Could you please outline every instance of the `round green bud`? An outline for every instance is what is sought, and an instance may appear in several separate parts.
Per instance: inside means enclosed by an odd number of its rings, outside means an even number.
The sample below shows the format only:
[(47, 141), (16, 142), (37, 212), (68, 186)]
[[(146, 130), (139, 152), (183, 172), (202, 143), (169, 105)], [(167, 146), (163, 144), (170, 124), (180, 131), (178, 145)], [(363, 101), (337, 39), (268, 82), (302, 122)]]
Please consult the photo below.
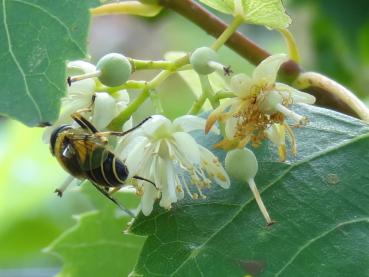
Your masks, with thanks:
[(258, 100), (258, 106), (261, 112), (265, 114), (271, 115), (279, 111), (276, 109), (277, 104), (282, 104), (283, 102), (283, 98), (281, 94), (276, 91), (272, 91), (262, 95), (264, 96)]
[(252, 151), (246, 148), (242, 149), (237, 149), (229, 151), (226, 156), (225, 161), (225, 167), (227, 172), (233, 177), (238, 180), (242, 181), (247, 182), (251, 179), (253, 179), (257, 173), (258, 169), (258, 163), (256, 157)]
[(199, 74), (203, 75), (207, 75), (215, 71), (216, 69), (208, 65), (210, 64), (207, 64), (211, 61), (217, 62), (218, 58), (218, 54), (212, 49), (208, 47), (200, 47), (195, 50), (192, 54), (190, 58), (190, 63), (193, 67), (194, 70)]
[(102, 71), (98, 78), (102, 84), (111, 87), (118, 86), (124, 84), (129, 78), (132, 72), (132, 68), (130, 63), (128, 59), (123, 55), (115, 53), (111, 53), (104, 56), (98, 61), (96, 66), (97, 70)]

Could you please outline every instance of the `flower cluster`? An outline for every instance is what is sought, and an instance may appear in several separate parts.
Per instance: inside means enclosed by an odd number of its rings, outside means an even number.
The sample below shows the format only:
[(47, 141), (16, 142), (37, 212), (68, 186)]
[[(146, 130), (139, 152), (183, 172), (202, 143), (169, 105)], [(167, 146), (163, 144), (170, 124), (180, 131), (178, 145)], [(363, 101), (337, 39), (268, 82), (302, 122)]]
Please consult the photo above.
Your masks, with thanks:
[(315, 102), (314, 96), (299, 91), (285, 84), (280, 83), (276, 81), (278, 71), (281, 65), (289, 59), (285, 54), (277, 54), (269, 57), (259, 64), (254, 71), (252, 77), (242, 74), (234, 76), (231, 81), (231, 86), (234, 97), (225, 101), (214, 110), (208, 118), (205, 131), (208, 132), (216, 121), (225, 123), (225, 130), (226, 138), (216, 145), (225, 149), (242, 148), (250, 142), (255, 146), (259, 145), (263, 139), (268, 138), (279, 147), (279, 157), (283, 162), (286, 158), (285, 136), (286, 134), (290, 137), (292, 148), (292, 153), (296, 154), (296, 142), (292, 129), (286, 121), (286, 117), (293, 119), (296, 123), (295, 127), (304, 126), (307, 122), (307, 118), (297, 114), (288, 108), (290, 105), (299, 103), (312, 104)]
[[(142, 195), (141, 208), (143, 213), (147, 215), (151, 213), (155, 200), (160, 199), (159, 205), (169, 210), (172, 204), (184, 198), (184, 190), (193, 198), (205, 198), (202, 190), (210, 187), (212, 181), (224, 188), (230, 187), (230, 181), (228, 176), (217, 157), (204, 147), (198, 144), (188, 132), (196, 130), (203, 130), (205, 125), (205, 120), (195, 116), (188, 115), (177, 118), (173, 122), (161, 115), (154, 115), (150, 122), (122, 139), (116, 151), (119, 157), (123, 159), (128, 167), (131, 176), (138, 175), (153, 181), (156, 187), (149, 183), (144, 181), (139, 181), (137, 187), (139, 194)], [(190, 184), (194, 185), (196, 189), (195, 193), (191, 192)], [(212, 132), (218, 133), (218, 129), (212, 128)]]
[[(276, 82), (277, 74), (280, 67), (288, 58), (282, 54), (269, 57), (259, 64), (254, 71), (252, 77), (242, 74), (235, 75), (231, 80), (232, 96), (219, 105), (209, 116), (207, 120), (193, 115), (185, 115), (172, 121), (161, 115), (153, 115), (149, 121), (141, 126), (125, 132), (109, 132), (109, 123), (130, 104), (128, 93), (118, 88), (114, 93), (96, 92), (98, 87), (103, 88), (101, 79), (105, 80), (107, 68), (98, 68), (87, 62), (77, 61), (68, 63), (68, 72), (71, 76), (67, 95), (62, 102), (62, 113), (56, 123), (45, 131), (44, 139), (49, 141), (51, 132), (61, 124), (74, 124), (71, 115), (76, 112), (83, 112), (85, 117), (100, 131), (104, 130), (108, 131), (96, 135), (103, 136), (110, 134), (121, 136), (114, 150), (115, 156), (123, 162), (128, 169), (123, 177), (135, 187), (137, 194), (141, 196), (141, 210), (145, 216), (152, 212), (154, 204), (158, 199), (160, 206), (170, 210), (172, 204), (184, 198), (185, 194), (189, 195), (192, 199), (205, 198), (204, 190), (210, 188), (213, 182), (226, 189), (230, 187), (230, 179), (222, 164), (212, 152), (197, 143), (190, 133), (197, 130), (219, 134), (215, 121), (221, 122), (224, 129), (224, 139), (216, 145), (227, 150), (242, 147), (242, 151), (232, 151), (227, 154), (226, 160), (227, 172), (237, 173), (240, 180), (247, 181), (268, 224), (273, 223), (257, 190), (254, 180), (258, 167), (255, 155), (249, 150), (243, 149), (250, 141), (253, 146), (259, 145), (266, 137), (278, 146), (280, 159), (286, 160), (286, 135), (291, 139), (292, 154), (296, 154), (296, 141), (291, 127), (285, 120), (289, 117), (295, 121), (295, 127), (307, 124), (307, 118), (296, 113), (288, 108), (293, 104), (300, 103), (313, 104), (315, 100), (313, 96), (299, 91), (287, 85)], [(98, 184), (97, 188), (114, 201), (110, 194), (121, 187), (111, 189)], [(130, 119), (122, 128), (126, 131), (132, 124)], [(206, 49), (205, 61), (207, 65), (208, 48)], [(123, 66), (129, 64), (124, 57)], [(101, 167), (103, 176), (106, 170)], [(113, 55), (114, 61), (118, 55)], [(117, 170), (115, 166), (111, 171)]]
[[(43, 138), (44, 142), (48, 143), (52, 132), (55, 128), (63, 124), (74, 124), (71, 115), (75, 112), (84, 110), (85, 114), (98, 130), (104, 130), (111, 121), (113, 119), (123, 110), (124, 110), (129, 102), (129, 94), (124, 90), (117, 91), (113, 94), (109, 94), (106, 92), (96, 92), (98, 81), (94, 78), (90, 78), (71, 83), (68, 89), (66, 97), (62, 98), (61, 114), (56, 122), (45, 130)], [(68, 63), (67, 68), (67, 72), (69, 76), (85, 74), (88, 74), (96, 71), (96, 67), (92, 64), (84, 61), (73, 61)], [(124, 129), (131, 128), (132, 122), (130, 119), (124, 127)]]

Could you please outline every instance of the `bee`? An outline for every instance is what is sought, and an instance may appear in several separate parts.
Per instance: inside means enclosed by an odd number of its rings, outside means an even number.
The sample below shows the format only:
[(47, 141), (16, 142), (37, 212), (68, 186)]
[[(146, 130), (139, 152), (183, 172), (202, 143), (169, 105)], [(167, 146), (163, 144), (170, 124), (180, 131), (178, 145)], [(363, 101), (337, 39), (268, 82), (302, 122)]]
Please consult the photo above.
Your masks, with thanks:
[[(132, 215), (130, 211), (118, 203), (116, 199), (110, 195), (119, 190), (125, 183), (129, 175), (128, 167), (108, 148), (108, 138), (110, 135), (119, 136), (123, 136), (133, 131), (150, 119), (150, 116), (134, 127), (124, 132), (115, 132), (111, 131), (105, 132), (99, 132), (92, 123), (82, 116), (80, 112), (76, 112), (70, 115), (79, 126), (74, 128), (72, 125), (61, 125), (52, 132), (50, 139), (50, 149), (52, 154), (63, 168), (74, 177), (81, 180), (89, 180), (100, 192), (126, 212)], [(67, 185), (55, 190), (56, 194), (61, 197)], [(155, 184), (151, 181), (139, 176), (133, 176), (132, 178), (149, 182), (155, 186)]]

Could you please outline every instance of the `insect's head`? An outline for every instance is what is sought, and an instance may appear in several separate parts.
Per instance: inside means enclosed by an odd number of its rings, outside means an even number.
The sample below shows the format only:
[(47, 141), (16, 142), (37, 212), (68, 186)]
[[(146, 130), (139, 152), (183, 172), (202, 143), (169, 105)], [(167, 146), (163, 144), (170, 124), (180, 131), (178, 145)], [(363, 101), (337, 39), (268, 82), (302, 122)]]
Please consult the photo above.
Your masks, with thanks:
[(55, 155), (55, 147), (56, 141), (58, 137), (59, 134), (64, 131), (70, 129), (72, 129), (72, 126), (68, 125), (62, 125), (53, 130), (53, 131), (50, 137), (50, 148), (52, 155)]

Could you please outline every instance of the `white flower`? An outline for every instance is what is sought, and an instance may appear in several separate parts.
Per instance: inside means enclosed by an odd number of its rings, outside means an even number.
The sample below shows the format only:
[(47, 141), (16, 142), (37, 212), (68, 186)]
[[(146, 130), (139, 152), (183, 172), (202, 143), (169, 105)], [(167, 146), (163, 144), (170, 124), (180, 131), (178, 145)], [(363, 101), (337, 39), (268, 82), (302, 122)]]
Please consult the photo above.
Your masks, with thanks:
[[(184, 190), (193, 198), (204, 197), (202, 189), (210, 187), (211, 179), (222, 187), (227, 189), (230, 185), (230, 181), (228, 176), (218, 159), (208, 150), (204, 147), (196, 143), (193, 137), (187, 133), (196, 130), (203, 130), (205, 123), (204, 119), (194, 116), (188, 115), (177, 118), (173, 122), (161, 115), (155, 115), (149, 122), (123, 139), (117, 149), (117, 155), (123, 159), (128, 167), (129, 171), (129, 177), (136, 175), (143, 177), (154, 182), (156, 187), (146, 181), (138, 182), (137, 190), (143, 194), (141, 204), (142, 211), (146, 216), (152, 212), (154, 201), (160, 197), (160, 206), (169, 209), (171, 205), (184, 197)], [(191, 193), (189, 186), (190, 183), (196, 187), (197, 193)], [(214, 127), (213, 132), (219, 132)]]
[[(71, 115), (77, 111), (86, 108), (91, 107), (93, 97), (95, 94), (95, 99), (92, 112), (86, 113), (85, 114), (98, 130), (104, 129), (129, 103), (129, 95), (125, 90), (119, 91), (111, 95), (105, 92), (96, 92), (96, 78), (90, 78), (71, 83), (71, 86), (68, 87), (67, 95), (62, 99), (61, 114), (56, 122), (45, 130), (43, 137), (44, 142), (48, 143), (52, 132), (55, 128), (63, 124), (72, 124), (73, 122)], [(71, 76), (95, 72), (96, 70), (95, 66), (85, 61), (74, 61), (67, 64), (68, 74)], [(130, 119), (125, 126), (125, 128), (129, 128), (131, 123)]]
[[(297, 123), (297, 126), (304, 126), (307, 122), (307, 118), (294, 112), (288, 108), (290, 105), (299, 103), (312, 104), (315, 102), (315, 97), (311, 95), (297, 90), (283, 83), (276, 82), (277, 74), (281, 65), (289, 59), (285, 54), (278, 54), (269, 57), (260, 63), (255, 69), (251, 77), (244, 74), (239, 74), (233, 77), (231, 81), (231, 88), (235, 96), (225, 101), (211, 113), (207, 121), (205, 130), (208, 131), (217, 120), (225, 122), (226, 139), (218, 145), (224, 148), (243, 147), (250, 141), (255, 145), (260, 144), (261, 140), (265, 138), (265, 131), (269, 129), (269, 133), (273, 132), (274, 139), (278, 133), (280, 137), (279, 140), (284, 140), (285, 135), (284, 131), (287, 131), (292, 140), (292, 144), (295, 145), (294, 137), (291, 129), (285, 121), (286, 116), (292, 119)], [(281, 160), (285, 160), (285, 156), (280, 156)], [(272, 127), (273, 124), (280, 124)]]

